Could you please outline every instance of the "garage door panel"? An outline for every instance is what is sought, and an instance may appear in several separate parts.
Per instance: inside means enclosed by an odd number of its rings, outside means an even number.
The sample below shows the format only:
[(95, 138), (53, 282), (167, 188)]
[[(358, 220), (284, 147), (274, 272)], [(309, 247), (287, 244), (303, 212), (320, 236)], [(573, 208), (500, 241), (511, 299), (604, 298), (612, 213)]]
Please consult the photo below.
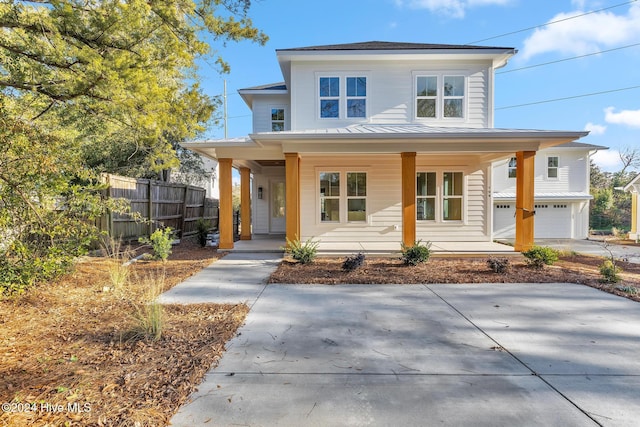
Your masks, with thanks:
[[(535, 229), (534, 227), (535, 238), (572, 238), (571, 204), (558, 202), (554, 203), (547, 203), (539, 202), (534, 205), (535, 213)], [(494, 205), (494, 238), (515, 238), (515, 203), (498, 203)]]

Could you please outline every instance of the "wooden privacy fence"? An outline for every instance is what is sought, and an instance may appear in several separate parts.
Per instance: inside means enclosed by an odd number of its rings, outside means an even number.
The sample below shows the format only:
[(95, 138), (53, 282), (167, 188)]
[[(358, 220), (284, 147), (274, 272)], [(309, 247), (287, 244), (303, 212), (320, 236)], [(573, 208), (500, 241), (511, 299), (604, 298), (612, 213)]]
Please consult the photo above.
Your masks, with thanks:
[(108, 232), (111, 237), (127, 241), (136, 240), (141, 236), (148, 236), (156, 229), (160, 227), (170, 227), (178, 232), (179, 237), (185, 237), (197, 233), (196, 225), (197, 219), (209, 220), (212, 228), (218, 229), (218, 200), (207, 198), (205, 189), (189, 185), (104, 174), (102, 179), (108, 186), (105, 194), (110, 198), (119, 198), (127, 200), (130, 205), (131, 214), (125, 214), (111, 213), (101, 219), (100, 224), (100, 229)]

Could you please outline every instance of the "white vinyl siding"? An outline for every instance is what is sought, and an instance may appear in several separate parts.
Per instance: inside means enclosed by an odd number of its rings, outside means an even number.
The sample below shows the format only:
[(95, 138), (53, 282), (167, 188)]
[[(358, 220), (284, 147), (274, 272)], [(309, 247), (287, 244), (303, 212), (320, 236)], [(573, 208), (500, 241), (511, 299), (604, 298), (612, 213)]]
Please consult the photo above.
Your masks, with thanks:
[[(301, 199), (301, 232), (303, 240), (313, 238), (324, 243), (385, 242), (397, 242), (398, 248), (402, 239), (402, 220), (401, 197), (402, 191), (400, 155), (351, 155), (331, 156), (311, 155), (303, 156), (300, 169), (301, 185), (300, 191)], [(417, 221), (417, 238), (426, 241), (489, 241), (487, 220), (486, 175), (487, 165), (471, 166), (477, 159), (472, 156), (459, 156), (453, 159), (449, 156), (417, 155), (417, 170), (432, 170), (440, 174), (449, 171), (462, 170), (465, 179), (464, 190), (464, 220), (435, 223), (427, 221)], [(342, 172), (342, 180), (346, 179), (347, 172), (366, 172), (366, 221), (348, 221), (342, 216), (340, 222), (322, 222), (320, 216), (319, 173), (337, 171)], [(346, 216), (347, 208), (341, 205), (341, 213)]]
[(290, 113), (290, 107), (286, 95), (266, 95), (260, 96), (255, 96), (253, 104), (253, 132), (272, 132), (272, 109), (284, 109), (284, 130), (288, 130), (291, 128)]
[[(309, 61), (294, 63), (291, 68), (291, 86), (292, 129), (301, 130), (331, 127), (345, 127), (356, 123), (403, 124), (415, 122), (415, 75), (430, 74), (464, 76), (466, 80), (465, 97), (465, 111), (463, 119), (432, 120), (428, 123), (439, 126), (459, 126), (463, 123), (465, 127), (480, 128), (489, 126), (491, 122), (489, 111), (490, 93), (489, 62), (477, 61), (464, 62), (460, 61), (437, 61), (341, 60), (329, 65), (325, 62)], [(342, 116), (337, 119), (321, 119), (319, 111), (318, 88), (320, 76), (325, 77), (336, 76), (344, 78), (340, 89), (344, 92), (347, 77), (366, 77), (366, 118), (349, 118), (341, 111)], [(345, 94), (340, 95), (346, 99)]]

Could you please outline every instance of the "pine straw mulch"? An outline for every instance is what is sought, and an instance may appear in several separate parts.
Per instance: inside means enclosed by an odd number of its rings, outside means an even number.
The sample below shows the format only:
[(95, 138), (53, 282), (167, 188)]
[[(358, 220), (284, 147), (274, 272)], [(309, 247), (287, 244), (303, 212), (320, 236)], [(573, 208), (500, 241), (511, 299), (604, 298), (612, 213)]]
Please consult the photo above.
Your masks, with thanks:
[(244, 305), (199, 304), (186, 306), (165, 305), (163, 334), (159, 341), (131, 336), (136, 324), (134, 317), (148, 299), (148, 289), (151, 282), (161, 282), (164, 273), (164, 290), (168, 289), (219, 258), (215, 250), (184, 242), (175, 248), (167, 263), (152, 261), (135, 262), (131, 267), (131, 280), (119, 289), (109, 289), (109, 258), (87, 258), (78, 263), (75, 272), (55, 282), (35, 288), (20, 296), (0, 301), (0, 403), (13, 403), (0, 412), (0, 425), (16, 426), (101, 425), (129, 425), (152, 426), (165, 425), (223, 353), (225, 344), (244, 321), (248, 308)]
[[(579, 283), (632, 299), (640, 302), (640, 296), (633, 291), (640, 292), (640, 264), (618, 261), (617, 265), (623, 269), (622, 282), (615, 284), (602, 283), (599, 268), (604, 259), (599, 257), (575, 254), (562, 256), (557, 263), (539, 270), (527, 266), (523, 256), (509, 256), (509, 270), (504, 274), (493, 273), (487, 265), (487, 258), (461, 258), (433, 257), (426, 263), (416, 266), (405, 266), (399, 259), (387, 258), (367, 258), (361, 267), (353, 271), (346, 271), (342, 269), (343, 258), (316, 258), (313, 263), (302, 265), (290, 259), (285, 260), (271, 276), (268, 283), (309, 284), (324, 284), (328, 285), (349, 284), (384, 284), (489, 283)], [(625, 287), (631, 287), (630, 291), (619, 290)]]

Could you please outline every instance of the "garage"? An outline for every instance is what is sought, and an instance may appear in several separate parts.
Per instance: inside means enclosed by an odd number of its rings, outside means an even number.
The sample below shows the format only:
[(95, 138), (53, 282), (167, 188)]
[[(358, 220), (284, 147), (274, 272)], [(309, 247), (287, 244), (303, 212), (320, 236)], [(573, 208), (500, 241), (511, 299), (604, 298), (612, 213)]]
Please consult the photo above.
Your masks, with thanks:
[[(534, 206), (535, 212), (535, 239), (550, 238), (574, 238), (572, 218), (572, 203), (559, 201), (552, 202), (536, 202)], [(494, 204), (494, 213), (493, 224), (494, 238), (515, 238), (515, 202), (498, 202)]]

